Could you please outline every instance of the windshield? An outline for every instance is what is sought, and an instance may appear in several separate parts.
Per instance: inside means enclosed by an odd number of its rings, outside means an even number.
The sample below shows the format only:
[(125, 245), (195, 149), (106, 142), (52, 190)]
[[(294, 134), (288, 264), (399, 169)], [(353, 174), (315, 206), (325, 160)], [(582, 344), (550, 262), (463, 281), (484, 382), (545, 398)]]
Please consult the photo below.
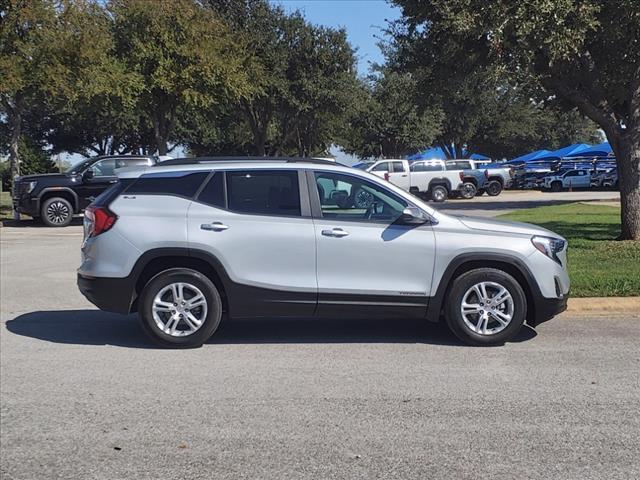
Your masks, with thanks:
[(81, 160), (74, 164), (65, 171), (65, 173), (77, 173), (85, 168), (92, 160), (93, 159), (86, 159), (86, 158)]
[(353, 168), (354, 168), (362, 170), (366, 170), (367, 168), (373, 164), (373, 162), (360, 162), (355, 164), (354, 163)]

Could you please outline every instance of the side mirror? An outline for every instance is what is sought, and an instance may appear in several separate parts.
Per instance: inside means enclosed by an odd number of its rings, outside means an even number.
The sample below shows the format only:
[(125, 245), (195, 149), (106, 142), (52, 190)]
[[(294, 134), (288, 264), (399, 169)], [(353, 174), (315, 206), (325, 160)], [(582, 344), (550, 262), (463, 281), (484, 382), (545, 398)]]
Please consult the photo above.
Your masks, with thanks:
[(418, 225), (423, 224), (429, 221), (429, 216), (424, 212), (420, 209), (416, 207), (408, 207), (403, 210), (401, 217), (401, 221), (405, 224)]
[(90, 168), (83, 172), (82, 177), (83, 181), (88, 181), (94, 178), (94, 171)]

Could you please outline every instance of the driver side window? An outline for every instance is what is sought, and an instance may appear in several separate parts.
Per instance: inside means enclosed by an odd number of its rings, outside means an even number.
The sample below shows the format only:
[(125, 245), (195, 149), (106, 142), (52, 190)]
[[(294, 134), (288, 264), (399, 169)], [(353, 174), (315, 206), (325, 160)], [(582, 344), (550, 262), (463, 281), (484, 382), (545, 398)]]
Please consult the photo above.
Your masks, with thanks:
[(370, 181), (353, 176), (330, 172), (315, 172), (316, 184), (320, 200), (322, 214), (323, 218), (328, 218), (349, 221), (358, 221), (393, 224), (401, 215), (403, 210), (409, 205), (405, 200), (386, 189)]
[(93, 172), (94, 177), (115, 177), (116, 159), (111, 158), (107, 159), (101, 160), (93, 164), (90, 168)]

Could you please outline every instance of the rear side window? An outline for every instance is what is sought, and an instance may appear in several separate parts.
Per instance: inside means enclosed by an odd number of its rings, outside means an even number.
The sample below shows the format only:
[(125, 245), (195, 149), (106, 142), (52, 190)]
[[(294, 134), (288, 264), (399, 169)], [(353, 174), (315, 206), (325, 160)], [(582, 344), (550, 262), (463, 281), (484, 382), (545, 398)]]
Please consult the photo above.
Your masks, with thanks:
[(300, 197), (297, 171), (245, 170), (247, 171), (227, 171), (226, 176), (227, 197), (229, 210), (243, 213), (267, 215), (301, 216)]
[(209, 180), (197, 198), (198, 201), (219, 208), (225, 208), (224, 172), (216, 172)]
[(125, 193), (130, 194), (170, 195), (188, 198), (192, 198), (207, 176), (209, 172), (198, 172), (194, 173), (184, 172), (161, 172), (141, 176)]
[(404, 166), (403, 162), (392, 162), (392, 168), (394, 173), (399, 173), (404, 172)]
[(92, 204), (99, 207), (107, 207), (128, 187), (134, 182), (134, 179), (120, 179), (119, 181), (108, 188), (95, 198)]

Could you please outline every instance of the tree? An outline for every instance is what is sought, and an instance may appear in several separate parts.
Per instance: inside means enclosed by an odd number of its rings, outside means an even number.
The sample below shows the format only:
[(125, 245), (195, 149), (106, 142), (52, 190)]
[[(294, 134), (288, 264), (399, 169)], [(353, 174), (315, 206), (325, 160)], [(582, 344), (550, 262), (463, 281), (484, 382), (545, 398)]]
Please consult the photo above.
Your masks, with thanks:
[(112, 0), (107, 7), (113, 18), (117, 57), (122, 61), (128, 71), (136, 75), (141, 88), (138, 98), (138, 110), (149, 122), (153, 129), (155, 147), (160, 155), (165, 155), (169, 150), (169, 142), (173, 140), (178, 122), (194, 109), (207, 109), (225, 102), (230, 98), (241, 99), (249, 93), (248, 74), (243, 67), (244, 54), (242, 45), (212, 11), (191, 0), (183, 0), (151, 2), (144, 0)]
[(356, 105), (351, 115), (349, 126), (339, 143), (346, 153), (357, 155), (361, 158), (399, 158), (428, 147), (439, 133), (442, 116), (440, 111), (436, 109), (420, 110), (414, 100), (416, 82), (410, 74), (402, 74), (383, 68), (379, 74), (371, 77), (368, 82), (363, 82)]
[(55, 77), (55, 56), (51, 55), (51, 46), (55, 37), (56, 27), (56, 12), (53, 0), (36, 0), (30, 1), (8, 0), (0, 11), (0, 71), (2, 75), (0, 82), (0, 116), (6, 116), (9, 133), (9, 154), (11, 179), (20, 174), (20, 145), (24, 124), (24, 118), (29, 109), (43, 102), (44, 93), (48, 88)]
[[(605, 133), (616, 156), (621, 194), (621, 239), (640, 240), (640, 6), (636, 0), (586, 0), (579, 2), (564, 0), (531, 0), (527, 2), (468, 0), (394, 0), (403, 10), (402, 23), (407, 33), (400, 41), (427, 46), (431, 52), (448, 45), (457, 45), (454, 56), (450, 50), (443, 51), (443, 61), (452, 64), (463, 62), (490, 69), (495, 75), (509, 76), (514, 82), (534, 85), (541, 100), (554, 96), (575, 108), (599, 125)], [(426, 60), (415, 47), (416, 61)]]

